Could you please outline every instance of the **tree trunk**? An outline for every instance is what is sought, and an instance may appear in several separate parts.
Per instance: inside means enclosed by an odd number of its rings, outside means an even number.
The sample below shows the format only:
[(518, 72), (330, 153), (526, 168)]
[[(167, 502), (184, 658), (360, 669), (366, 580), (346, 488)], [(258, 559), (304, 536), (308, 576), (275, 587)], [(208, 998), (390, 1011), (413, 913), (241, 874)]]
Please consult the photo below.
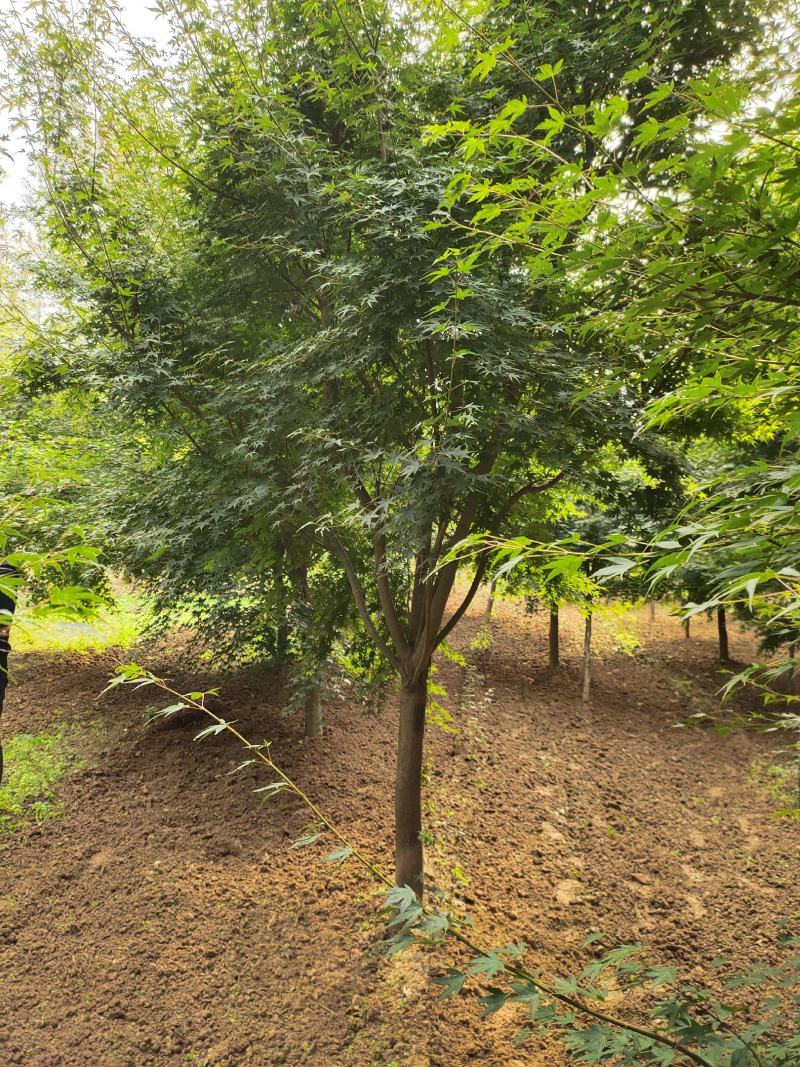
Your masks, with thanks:
[(650, 621), (653, 622), (656, 620), (656, 600), (650, 600), (649, 605), (650, 617)]
[(729, 648), (727, 624), (725, 608), (722, 606), (717, 607), (717, 619), (719, 642), (719, 657), (722, 662), (727, 662), (729, 659)]
[(484, 620), (484, 625), (489, 626), (491, 622), (496, 590), (497, 580), (493, 578), (490, 583), (488, 597), (485, 609)]
[(322, 725), (321, 688), (319, 682), (314, 682), (307, 690), (305, 696), (305, 736), (312, 739), (318, 737), (322, 732)]
[(690, 628), (691, 620), (688, 618), (683, 620), (684, 638), (689, 641), (690, 638)]
[(586, 615), (585, 625), (583, 667), (583, 684), (582, 699), (584, 703), (588, 703), (590, 696), (591, 672), (591, 646), (592, 624), (592, 613), (590, 612)]
[(554, 671), (558, 669), (560, 665), (559, 642), (559, 610), (556, 608), (550, 611), (549, 622), (549, 668)]
[(422, 800), (421, 796), (424, 730), (427, 698), (427, 672), (422, 679), (402, 686), (400, 695), (399, 728), (395, 796), (395, 823), (396, 861), (395, 879), (398, 886), (410, 886), (421, 898), (423, 893), (423, 875), (424, 871), (423, 846), (420, 837), (422, 826)]

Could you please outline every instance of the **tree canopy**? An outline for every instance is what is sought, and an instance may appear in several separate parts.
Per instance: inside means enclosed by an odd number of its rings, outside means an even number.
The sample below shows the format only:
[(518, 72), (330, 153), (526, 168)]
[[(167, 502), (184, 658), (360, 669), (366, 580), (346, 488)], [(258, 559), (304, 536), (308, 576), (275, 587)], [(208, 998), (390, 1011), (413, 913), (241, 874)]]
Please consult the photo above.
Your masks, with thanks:
[[(666, 14), (631, 4), (495, 3), (469, 7), (281, 1), (268, 7), (161, 0), (157, 10), (172, 32), (161, 50), (134, 36), (108, 0), (72, 5), (54, 0), (3, 20), (10, 74), (4, 86), (40, 176), (30, 215), (48, 249), (26, 266), (43, 301), (24, 347), (25, 426), (76, 418), (102, 444), (78, 462), (82, 492), (65, 522), (88, 527), (112, 564), (148, 584), (164, 620), (182, 610), (232, 655), (298, 659), (302, 686), (317, 686), (336, 639), (363, 640), (400, 676), (401, 697), (396, 796), (397, 882), (422, 890), (420, 783), (427, 688), (432, 656), (462, 617), (486, 573), (482, 553), (467, 584), (456, 586), (459, 544), (477, 534), (500, 538), (517, 530), (527, 501), (570, 487), (603, 503), (596, 521), (624, 536), (652, 537), (682, 501), (680, 448), (699, 431), (732, 441), (746, 423), (772, 453), (745, 466), (656, 543), (676, 546), (655, 565), (660, 575), (684, 565), (699, 545), (725, 544), (738, 562), (720, 573), (704, 606), (758, 594), (783, 619), (797, 611), (794, 364), (797, 201), (796, 86), (768, 64), (787, 49), (788, 25), (754, 3), (685, 1)], [(742, 559), (744, 529), (754, 521), (762, 532)], [(633, 463), (640, 483), (624, 483)]]

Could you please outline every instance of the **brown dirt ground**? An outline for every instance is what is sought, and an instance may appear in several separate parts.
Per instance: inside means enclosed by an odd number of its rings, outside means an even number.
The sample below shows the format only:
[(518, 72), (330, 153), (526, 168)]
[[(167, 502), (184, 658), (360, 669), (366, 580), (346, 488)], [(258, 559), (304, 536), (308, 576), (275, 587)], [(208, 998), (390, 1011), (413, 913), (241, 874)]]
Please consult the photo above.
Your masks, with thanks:
[[(113, 654), (42, 656), (17, 657), (17, 683), (8, 700), (5, 731), (38, 730), (62, 720), (81, 722), (82, 760), (61, 785), (65, 817), (17, 833), (0, 855), (0, 1064), (30, 1067), (272, 1067), (303, 1064), (318, 1067), (543, 1067), (561, 1062), (556, 1050), (533, 1043), (518, 1048), (510, 1039), (524, 1020), (509, 1009), (483, 1022), (472, 997), (439, 1003), (428, 973), (453, 961), (455, 950), (385, 960), (375, 949), (383, 927), (373, 887), (353, 868), (337, 873), (320, 862), (320, 847), (288, 851), (309, 819), (296, 800), (283, 795), (262, 807), (251, 789), (269, 780), (257, 770), (227, 775), (241, 758), (231, 738), (192, 744), (199, 722), (193, 716), (146, 728), (141, 713), (153, 694), (118, 690), (98, 696), (115, 663)], [(624, 622), (645, 644), (634, 656), (613, 649), (620, 620), (600, 621), (592, 705), (584, 707), (579, 698), (580, 618), (568, 612), (563, 624), (564, 668), (555, 678), (546, 674), (546, 618), (500, 602), (490, 650), (469, 651), (483, 608), (478, 604), (453, 636), (473, 665), (470, 671), (444, 660), (437, 679), (446, 684), (457, 733), (429, 730), (427, 821), (437, 840), (428, 851), (432, 882), (464, 900), (483, 942), (492, 947), (522, 938), (547, 971), (566, 973), (586, 960), (578, 946), (589, 931), (600, 928), (623, 940), (641, 939), (653, 961), (678, 962), (689, 971), (724, 951), (743, 959), (769, 957), (778, 918), (798, 909), (796, 870), (800, 825), (773, 818), (774, 803), (752, 769), (772, 756), (776, 739), (738, 731), (724, 737), (710, 729), (675, 729), (677, 721), (713, 708), (719, 682), (712, 625), (699, 621), (689, 642), (663, 609), (652, 624), (646, 610)], [(220, 705), (255, 739), (269, 736), (277, 760), (352, 837), (389, 868), (395, 715), (391, 700), (379, 718), (333, 700), (321, 742), (304, 743), (298, 718), (283, 716), (280, 683), (250, 674), (223, 678)], [(742, 661), (754, 653), (749, 639), (734, 628), (731, 651)], [(169, 652), (151, 652), (148, 664), (161, 673), (178, 670)], [(177, 682), (193, 687), (208, 682), (182, 669)]]

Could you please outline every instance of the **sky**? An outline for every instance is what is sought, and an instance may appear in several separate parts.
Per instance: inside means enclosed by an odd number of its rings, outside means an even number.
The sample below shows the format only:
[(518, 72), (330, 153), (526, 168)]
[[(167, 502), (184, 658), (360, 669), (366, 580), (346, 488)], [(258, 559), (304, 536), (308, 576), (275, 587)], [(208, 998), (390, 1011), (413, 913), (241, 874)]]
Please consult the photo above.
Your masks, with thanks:
[[(0, 207), (13, 207), (21, 203), (27, 182), (32, 176), (21, 138), (9, 132), (9, 115), (0, 107), (0, 139), (10, 135), (10, 140), (0, 140), (0, 149), (9, 153), (12, 158), (0, 153), (0, 167), (4, 173), (0, 173)], [(167, 26), (148, 7), (150, 0), (118, 0), (118, 5), (128, 29), (135, 35), (153, 38), (159, 43), (166, 43), (168, 36)], [(0, 0), (0, 17), (6, 16), (24, 8), (24, 0)], [(3, 65), (2, 47), (0, 43), (0, 65)], [(75, 0), (76, 8), (82, 0)]]

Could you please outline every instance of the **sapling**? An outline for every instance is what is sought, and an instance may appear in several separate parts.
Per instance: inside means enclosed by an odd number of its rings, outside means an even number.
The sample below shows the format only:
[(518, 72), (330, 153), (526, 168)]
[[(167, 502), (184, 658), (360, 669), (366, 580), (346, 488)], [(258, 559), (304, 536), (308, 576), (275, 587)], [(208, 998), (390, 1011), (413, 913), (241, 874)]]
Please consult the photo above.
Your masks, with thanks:
[[(800, 1030), (790, 1030), (790, 1021), (780, 1013), (793, 988), (800, 990), (800, 952), (793, 952), (779, 967), (757, 968), (745, 975), (732, 975), (725, 984), (732, 989), (769, 982), (784, 996), (765, 996), (757, 1022), (748, 1021), (744, 1011), (741, 1031), (731, 1025), (736, 1010), (719, 1002), (711, 991), (680, 980), (676, 968), (649, 966), (639, 959), (640, 945), (619, 945), (588, 965), (575, 978), (545, 981), (539, 971), (521, 963), (526, 946), (513, 944), (489, 950), (471, 935), (468, 918), (428, 905), (407, 885), (400, 886), (360, 849), (273, 759), (269, 741), (253, 745), (235, 725), (209, 709), (205, 699), (218, 691), (182, 693), (137, 664), (120, 665), (106, 690), (122, 684), (157, 687), (174, 701), (152, 713), (151, 720), (164, 719), (186, 708), (194, 708), (213, 721), (196, 735), (195, 741), (228, 732), (249, 754), (230, 774), (260, 763), (276, 777), (254, 791), (266, 799), (286, 790), (298, 798), (313, 816), (313, 822), (291, 848), (315, 845), (328, 832), (339, 846), (323, 858), (336, 865), (352, 859), (385, 888), (385, 910), (392, 935), (384, 946), (390, 954), (418, 945), (440, 946), (449, 938), (471, 954), (466, 967), (448, 967), (444, 976), (434, 978), (445, 998), (456, 995), (475, 980), (485, 984), (480, 997), (486, 1016), (508, 1005), (525, 1005), (532, 1024), (519, 1030), (517, 1040), (523, 1042), (537, 1032), (551, 1031), (583, 1063), (633, 1063), (659, 1067), (695, 1064), (699, 1067), (790, 1067), (800, 1061)], [(605, 974), (615, 975), (617, 989), (633, 993), (641, 1015), (641, 991), (650, 994), (652, 1026), (602, 1010), (611, 990), (602, 982)], [(790, 951), (800, 946), (800, 939), (785, 933), (780, 943)], [(592, 934), (585, 945), (603, 940), (603, 934)]]

